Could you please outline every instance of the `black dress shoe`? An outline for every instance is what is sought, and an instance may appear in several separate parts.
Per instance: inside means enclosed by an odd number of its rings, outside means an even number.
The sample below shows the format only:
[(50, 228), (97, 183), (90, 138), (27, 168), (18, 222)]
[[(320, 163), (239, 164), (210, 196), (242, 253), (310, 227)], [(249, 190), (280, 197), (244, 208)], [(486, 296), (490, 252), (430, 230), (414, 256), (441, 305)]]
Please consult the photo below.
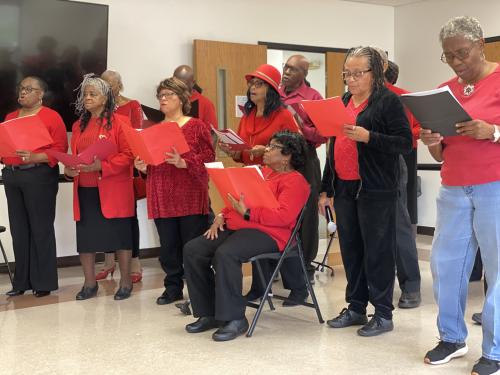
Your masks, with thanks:
[(264, 291), (261, 292), (251, 289), (250, 290), (244, 297), (247, 301), (248, 302), (253, 302), (259, 300), (262, 296), (264, 292)]
[(132, 293), (133, 286), (129, 286), (131, 287), (119, 287), (119, 289), (117, 291), (114, 296), (114, 300), (123, 300), (129, 298), (131, 295), (131, 291)]
[(293, 289), (290, 293), (286, 300), (284, 300), (282, 304), (284, 307), (288, 307), (300, 305), (306, 301), (309, 294), (307, 290), (308, 289), (301, 289), (297, 290)]
[(87, 287), (83, 286), (80, 292), (78, 292), (76, 296), (76, 300), (85, 300), (96, 296), (97, 294), (98, 288), (98, 284), (96, 283), (97, 284), (93, 287)]
[(403, 292), (399, 300), (398, 305), (399, 308), (408, 309), (415, 308), (419, 306), (421, 302), (421, 296), (420, 292)]
[(156, 303), (159, 305), (163, 305), (172, 303), (176, 301), (182, 300), (184, 298), (183, 295), (182, 291), (181, 291), (176, 294), (171, 294), (169, 293), (165, 290), (160, 297), (157, 298)]
[(359, 329), (357, 332), (359, 336), (368, 337), (377, 336), (386, 332), (392, 331), (394, 327), (392, 320), (382, 318), (376, 315), (374, 315), (368, 323)]
[(215, 332), (213, 333), (212, 337), (214, 341), (227, 341), (232, 340), (239, 336), (239, 335), (243, 334), (247, 331), (249, 326), (248, 321), (245, 316), (245, 318), (238, 320), (234, 320), (227, 322), (224, 326), (220, 328)]
[(351, 310), (344, 308), (337, 317), (327, 321), (328, 326), (335, 328), (343, 328), (355, 325), (365, 325), (368, 321), (366, 314), (361, 314)]
[(38, 298), (50, 295), (51, 292), (49, 291), (37, 291), (39, 290), (35, 291), (34, 292), (35, 297), (39, 297)]
[(26, 292), (23, 290), (17, 290), (13, 289), (9, 291), (5, 294), (10, 297), (22, 295)]
[(218, 326), (218, 324), (214, 317), (201, 317), (196, 321), (192, 323), (188, 324), (187, 324), (185, 328), (188, 333), (197, 333), (204, 332), (211, 329), (219, 327)]

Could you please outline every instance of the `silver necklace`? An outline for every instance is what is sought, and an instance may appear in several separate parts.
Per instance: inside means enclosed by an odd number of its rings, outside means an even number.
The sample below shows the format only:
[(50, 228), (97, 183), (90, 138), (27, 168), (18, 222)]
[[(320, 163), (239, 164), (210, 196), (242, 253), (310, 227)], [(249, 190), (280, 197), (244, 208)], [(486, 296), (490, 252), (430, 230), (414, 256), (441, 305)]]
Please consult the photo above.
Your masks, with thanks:
[(464, 86), (463, 91), (464, 96), (469, 96), (473, 94), (475, 87), (475, 85), (473, 84), (468, 84)]

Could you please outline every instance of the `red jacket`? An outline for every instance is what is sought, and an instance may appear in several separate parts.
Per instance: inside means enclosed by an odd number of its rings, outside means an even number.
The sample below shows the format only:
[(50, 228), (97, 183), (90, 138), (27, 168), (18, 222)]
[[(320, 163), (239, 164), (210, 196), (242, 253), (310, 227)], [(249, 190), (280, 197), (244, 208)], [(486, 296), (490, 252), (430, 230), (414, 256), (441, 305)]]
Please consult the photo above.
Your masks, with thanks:
[[(102, 169), (98, 183), (98, 187), (102, 212), (104, 217), (109, 218), (121, 218), (134, 216), (135, 212), (135, 203), (133, 185), (133, 156), (124, 135), (122, 128), (124, 126), (131, 126), (130, 121), (127, 117), (118, 114), (114, 114), (112, 118), (112, 126), (110, 130), (106, 130), (103, 125), (100, 132), (99, 139), (105, 138), (115, 143), (118, 148), (118, 153), (107, 160), (101, 161)], [(80, 218), (80, 212), (78, 192), (78, 176), (74, 177), (73, 198), (74, 220), (79, 222)], [(76, 154), (76, 144), (81, 134), (80, 127), (80, 119), (73, 124), (72, 132), (71, 145), (72, 154)]]

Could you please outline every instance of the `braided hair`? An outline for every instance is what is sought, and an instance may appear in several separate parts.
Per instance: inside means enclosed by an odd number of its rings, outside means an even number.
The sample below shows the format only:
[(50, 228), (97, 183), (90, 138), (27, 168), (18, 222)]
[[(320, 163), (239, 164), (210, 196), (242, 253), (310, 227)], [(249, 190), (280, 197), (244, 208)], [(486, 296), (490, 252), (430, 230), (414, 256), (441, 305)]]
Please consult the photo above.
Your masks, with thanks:
[(368, 47), (358, 46), (348, 50), (344, 63), (350, 58), (355, 57), (366, 57), (368, 61), (368, 68), (372, 71), (373, 81), (372, 94), (376, 94), (383, 90), (385, 86), (385, 78), (383, 68), (383, 62), (382, 57), (376, 49), (372, 47)]
[(105, 118), (104, 128), (107, 130), (111, 129), (112, 125), (112, 115), (115, 109), (115, 102), (111, 88), (108, 83), (98, 76), (92, 73), (86, 75), (84, 75), (83, 80), (75, 91), (78, 91), (77, 98), (75, 104), (75, 113), (80, 116), (80, 129), (82, 133), (88, 125), (91, 117), (91, 113), (85, 109), (84, 102), (84, 91), (87, 86), (92, 86), (104, 96), (106, 97), (106, 101), (103, 110), (99, 116), (98, 122), (101, 126)]

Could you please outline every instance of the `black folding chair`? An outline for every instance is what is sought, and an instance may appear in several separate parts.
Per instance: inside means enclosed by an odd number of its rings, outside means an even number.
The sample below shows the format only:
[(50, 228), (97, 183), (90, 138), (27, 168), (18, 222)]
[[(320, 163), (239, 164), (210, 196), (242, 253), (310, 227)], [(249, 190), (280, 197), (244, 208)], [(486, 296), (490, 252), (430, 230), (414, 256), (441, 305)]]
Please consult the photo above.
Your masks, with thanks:
[[(12, 286), (13, 284), (13, 279), (12, 274), (8, 260), (2, 243), (0, 239), (0, 247), (3, 257), (4, 261), (4, 265), (6, 266), (9, 276), (11, 283)], [(0, 226), (0, 233), (2, 233), (6, 231), (6, 228), (2, 226)]]
[[(263, 287), (265, 285), (265, 291), (262, 296), (259, 303), (248, 302), (247, 306), (258, 309), (247, 332), (246, 336), (251, 337), (267, 300), (272, 311), (275, 310), (271, 298), (275, 298), (279, 300), (286, 300), (287, 297), (274, 294), (271, 295), (270, 292), (274, 279), (278, 273), (285, 259), (293, 257), (299, 257), (305, 282), (313, 303), (303, 302), (297, 302), (304, 306), (314, 308), (320, 324), (324, 323), (316, 297), (308, 276), (302, 248), (302, 244), (299, 233), (302, 223), (306, 206), (300, 213), (295, 226), (287, 243), (283, 252), (279, 253), (276, 252), (260, 254), (249, 259), (252, 264), (257, 267), (260, 281)], [(260, 260), (277, 260), (278, 262), (268, 283), (266, 283), (261, 267), (259, 263)]]

